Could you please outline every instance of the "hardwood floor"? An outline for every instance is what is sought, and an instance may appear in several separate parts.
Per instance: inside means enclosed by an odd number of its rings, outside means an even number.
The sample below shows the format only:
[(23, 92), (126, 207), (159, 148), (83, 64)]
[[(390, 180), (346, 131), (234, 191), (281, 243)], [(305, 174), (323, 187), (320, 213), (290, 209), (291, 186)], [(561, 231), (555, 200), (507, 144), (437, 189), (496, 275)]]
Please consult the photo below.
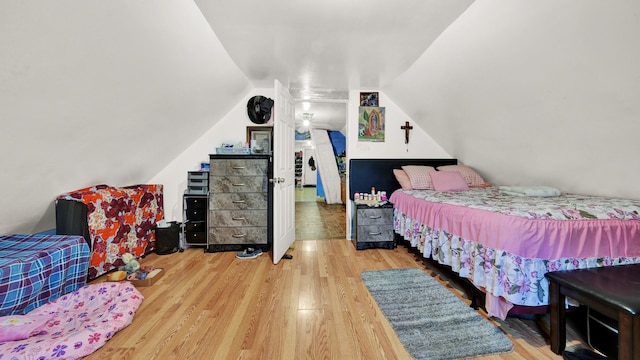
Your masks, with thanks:
[(338, 239), (346, 239), (345, 206), (342, 204), (327, 204), (317, 198), (316, 193), (316, 187), (298, 187), (295, 189), (296, 203), (295, 202), (296, 210), (295, 214), (296, 224), (296, 229), (295, 236), (296, 240)]
[(295, 199), (296, 203), (301, 202), (316, 202), (322, 199), (317, 196), (317, 188), (314, 186), (296, 186), (295, 191)]
[(296, 227), (295, 236), (296, 240), (334, 239), (346, 239), (345, 205), (339, 204), (333, 204), (329, 205), (323, 202), (296, 202)]
[[(145, 298), (131, 325), (119, 332), (100, 349), (85, 359), (406, 359), (410, 358), (358, 275), (365, 270), (396, 268), (420, 268), (431, 274), (467, 303), (457, 285), (442, 274), (427, 267), (403, 245), (393, 250), (374, 249), (357, 251), (349, 240), (297, 240), (289, 252), (294, 258), (273, 265), (270, 252), (252, 260), (236, 260), (234, 252), (206, 253), (200, 248), (190, 248), (181, 253), (166, 255), (150, 254), (140, 262), (165, 269), (167, 273), (152, 286), (138, 288)], [(511, 353), (485, 357), (485, 359), (561, 359), (553, 353), (533, 322), (510, 318), (505, 321), (489, 319), (513, 341), (515, 350)], [(568, 347), (583, 346), (573, 331), (568, 331)]]

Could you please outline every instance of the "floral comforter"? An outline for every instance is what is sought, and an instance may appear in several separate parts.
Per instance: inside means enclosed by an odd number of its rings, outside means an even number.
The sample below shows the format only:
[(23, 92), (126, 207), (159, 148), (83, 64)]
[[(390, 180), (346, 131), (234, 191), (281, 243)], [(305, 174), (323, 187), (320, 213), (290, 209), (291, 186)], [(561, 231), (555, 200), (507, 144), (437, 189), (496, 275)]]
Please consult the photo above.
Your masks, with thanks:
[(63, 296), (32, 311), (25, 315), (13, 315), (0, 318), (0, 359), (80, 359), (92, 353), (101, 347), (119, 331), (129, 325), (143, 300), (142, 294), (129, 282), (106, 282), (88, 285)]
[[(425, 190), (395, 191), (390, 200), (394, 205), (394, 229), (427, 257), (449, 266), (461, 276), (468, 279), (496, 300), (510, 304), (537, 306), (548, 304), (548, 283), (544, 274), (550, 271), (640, 263), (640, 201), (572, 195), (548, 198), (502, 195), (497, 188), (472, 189), (467, 192), (440, 192)], [(493, 314), (503, 319), (507, 313)]]
[(57, 197), (57, 201), (68, 200), (84, 203), (87, 207), (87, 220), (92, 254), (90, 259), (88, 279), (91, 280), (113, 269), (123, 266), (122, 256), (126, 253), (131, 253), (137, 258), (155, 250), (155, 224), (164, 218), (163, 199), (163, 184), (143, 184), (123, 187), (116, 187), (105, 185), (98, 185), (63, 194)]
[(504, 195), (496, 186), (487, 188), (473, 188), (463, 192), (459, 191), (445, 192), (417, 190), (407, 190), (403, 192), (416, 198), (432, 202), (443, 203), (496, 212), (506, 215), (510, 215), (533, 219), (576, 220), (603, 219), (632, 220), (640, 220), (640, 201), (634, 200), (567, 194), (556, 197), (539, 197)]

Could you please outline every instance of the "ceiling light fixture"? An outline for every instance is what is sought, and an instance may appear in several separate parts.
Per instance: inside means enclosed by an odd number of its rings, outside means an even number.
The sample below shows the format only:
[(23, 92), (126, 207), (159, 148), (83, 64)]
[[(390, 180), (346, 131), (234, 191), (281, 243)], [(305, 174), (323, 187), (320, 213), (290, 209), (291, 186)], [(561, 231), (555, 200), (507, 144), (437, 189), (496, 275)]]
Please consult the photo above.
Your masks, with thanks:
[(314, 114), (312, 113), (302, 113), (301, 116), (303, 120), (303, 126), (307, 127), (309, 126)]
[(306, 101), (302, 103), (303, 108), (306, 112), (307, 111), (310, 109), (310, 104), (311, 106), (310, 102), (306, 102)]

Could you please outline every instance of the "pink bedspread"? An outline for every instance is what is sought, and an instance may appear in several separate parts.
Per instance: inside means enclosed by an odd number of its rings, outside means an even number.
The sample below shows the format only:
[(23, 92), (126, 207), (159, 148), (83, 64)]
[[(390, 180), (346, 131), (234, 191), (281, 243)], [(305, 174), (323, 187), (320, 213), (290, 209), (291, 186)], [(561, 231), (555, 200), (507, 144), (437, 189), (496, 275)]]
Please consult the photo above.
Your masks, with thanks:
[(551, 271), (640, 263), (640, 201), (570, 195), (554, 198), (519, 197), (500, 194), (497, 188), (490, 188), (448, 193), (432, 191), (395, 191), (390, 199), (394, 206), (394, 230), (402, 236), (427, 257), (447, 266), (485, 292), (487, 296), (487, 312), (504, 320), (511, 305), (537, 306), (548, 305), (548, 282), (544, 274)]
[(30, 312), (23, 318), (10, 319), (9, 317), (0, 318), (0, 326), (7, 328), (15, 326), (14, 332), (25, 332), (20, 327), (29, 326), (30, 319), (38, 320), (44, 318), (48, 319), (43, 327), (39, 327), (34, 331), (26, 330), (24, 339), (4, 342), (0, 342), (0, 359), (77, 359), (87, 356), (101, 347), (117, 332), (130, 324), (136, 311), (144, 298), (135, 287), (128, 282), (107, 282), (88, 285), (78, 290), (63, 296)]
[[(640, 257), (640, 202), (621, 199), (617, 202), (605, 198), (570, 195), (554, 198), (515, 197), (501, 194), (497, 188), (473, 189), (467, 192), (444, 193), (433, 191), (395, 191), (390, 200), (399, 211), (429, 227), (440, 229), (495, 249), (500, 249), (523, 257), (553, 260), (570, 257), (580, 258), (603, 257)], [(422, 198), (431, 202), (428, 206), (424, 206)], [(443, 201), (453, 201), (452, 205)]]

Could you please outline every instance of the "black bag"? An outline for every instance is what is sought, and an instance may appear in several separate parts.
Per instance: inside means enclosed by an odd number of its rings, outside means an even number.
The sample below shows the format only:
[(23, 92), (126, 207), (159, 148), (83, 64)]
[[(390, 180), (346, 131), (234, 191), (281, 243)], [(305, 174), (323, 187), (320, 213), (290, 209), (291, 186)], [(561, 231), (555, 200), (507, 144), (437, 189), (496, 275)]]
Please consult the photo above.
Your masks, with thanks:
[(156, 253), (160, 255), (164, 255), (173, 253), (178, 251), (180, 247), (180, 234), (181, 228), (179, 222), (169, 222), (169, 227), (158, 228), (158, 227), (155, 228), (156, 242)]

